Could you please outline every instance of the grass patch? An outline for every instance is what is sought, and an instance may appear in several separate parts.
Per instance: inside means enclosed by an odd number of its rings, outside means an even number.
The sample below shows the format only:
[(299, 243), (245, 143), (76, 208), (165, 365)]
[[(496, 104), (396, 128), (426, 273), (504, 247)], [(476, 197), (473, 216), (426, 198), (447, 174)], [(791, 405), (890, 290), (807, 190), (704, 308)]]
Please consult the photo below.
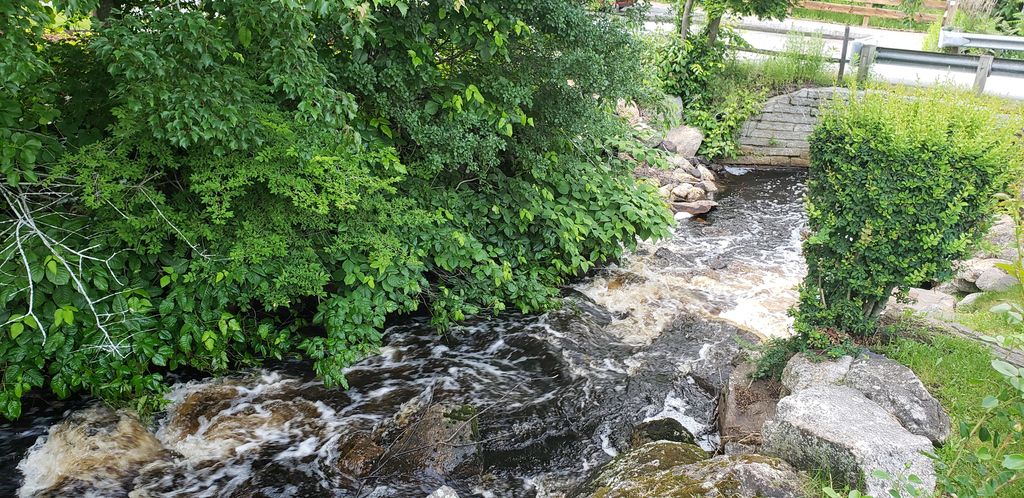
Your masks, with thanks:
[[(844, 13), (819, 11), (800, 8), (793, 8), (789, 16), (793, 18), (831, 22), (839, 24), (848, 24), (852, 26), (862, 26), (864, 16)], [(881, 18), (872, 17), (869, 21), (869, 27), (897, 30), (921, 32), (927, 30), (928, 24), (905, 20)], [(844, 3), (841, 1), (835, 1), (829, 3)]]
[(957, 313), (957, 321), (966, 326), (982, 334), (994, 337), (1001, 335), (1006, 336), (1020, 332), (1019, 326), (1014, 326), (1007, 322), (1005, 315), (989, 312), (992, 306), (1002, 303), (1009, 303), (1024, 304), (1021, 297), (1024, 290), (1019, 286), (1004, 292), (989, 292), (984, 294), (969, 308)]
[[(1003, 382), (1002, 376), (991, 367), (992, 354), (985, 345), (967, 339), (931, 333), (923, 333), (911, 330), (915, 337), (898, 337), (874, 350), (912, 369), (931, 393), (945, 407), (951, 418), (952, 433), (944, 446), (936, 450), (937, 457), (947, 465), (952, 466), (960, 454), (971, 454), (984, 445), (980, 441), (963, 437), (958, 430), (961, 422), (970, 425), (985, 414), (981, 404), (985, 397), (998, 392)], [(974, 467), (961, 462), (955, 469), (951, 478), (966, 478), (976, 482), (980, 475)], [(1024, 483), (1018, 483), (1011, 487), (1000, 490), (1007, 496), (1024, 496)], [(1011, 449), (1011, 452), (1024, 452), (1024, 444)]]

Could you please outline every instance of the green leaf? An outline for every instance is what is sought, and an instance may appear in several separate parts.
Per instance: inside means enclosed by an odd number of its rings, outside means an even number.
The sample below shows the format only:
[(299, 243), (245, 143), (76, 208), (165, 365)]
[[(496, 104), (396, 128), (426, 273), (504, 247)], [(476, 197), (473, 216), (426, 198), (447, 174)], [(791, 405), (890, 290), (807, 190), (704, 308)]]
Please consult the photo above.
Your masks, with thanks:
[(166, 287), (171, 281), (171, 277), (168, 275), (164, 275), (160, 280), (160, 287)]
[(1024, 470), (1024, 454), (1013, 454), (1009, 455), (1006, 455), (1003, 460), (1002, 465), (1004, 468), (1012, 470)]
[(24, 330), (24, 324), (19, 322), (15, 322), (10, 325), (9, 333), (12, 339), (16, 339)]
[(999, 405), (999, 400), (993, 396), (986, 396), (983, 400), (981, 404), (982, 408), (986, 409), (990, 409), (994, 408)]
[(1018, 374), (1018, 369), (1011, 364), (1001, 360), (992, 360), (991, 364), (993, 368), (1003, 375), (1007, 377), (1016, 377)]
[(243, 25), (238, 27), (238, 35), (239, 41), (243, 47), (248, 48), (251, 43), (252, 39), (252, 34), (250, 30), (245, 26)]

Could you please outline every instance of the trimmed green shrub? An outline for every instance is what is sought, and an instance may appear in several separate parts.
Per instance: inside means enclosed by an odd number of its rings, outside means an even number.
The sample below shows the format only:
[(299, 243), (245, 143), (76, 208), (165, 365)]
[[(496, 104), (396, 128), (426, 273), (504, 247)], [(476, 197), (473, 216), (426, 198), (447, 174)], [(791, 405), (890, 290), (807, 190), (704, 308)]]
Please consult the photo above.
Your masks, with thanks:
[(811, 162), (807, 196), (810, 233), (803, 246), (809, 272), (802, 286), (795, 328), (812, 347), (828, 349), (842, 345), (851, 337), (875, 333), (877, 319), (895, 289), (902, 292), (913, 286), (950, 278), (952, 262), (967, 255), (987, 227), (996, 202), (995, 194), (1003, 190), (1022, 164), (1021, 115), (1005, 116), (987, 101), (950, 89), (893, 91), (872, 91), (836, 100), (822, 112), (821, 120), (811, 137)]

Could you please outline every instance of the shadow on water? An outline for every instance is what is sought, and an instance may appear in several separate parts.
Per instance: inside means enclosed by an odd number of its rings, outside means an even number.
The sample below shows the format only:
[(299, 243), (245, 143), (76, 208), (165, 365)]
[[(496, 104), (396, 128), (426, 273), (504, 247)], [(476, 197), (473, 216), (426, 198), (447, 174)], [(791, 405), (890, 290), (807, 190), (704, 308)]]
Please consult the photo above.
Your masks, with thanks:
[[(765, 262), (768, 252), (791, 251), (793, 226), (801, 218), (790, 216), (800, 178), (791, 173), (753, 173), (725, 179), (730, 189), (706, 223), (683, 221), (672, 241), (637, 256), (646, 266), (639, 280), (597, 292), (592, 281), (567, 290), (563, 309), (537, 316), (510, 315), (469, 321), (441, 336), (424, 321), (414, 320), (388, 329), (382, 351), (347, 370), (350, 390), (328, 389), (313, 379), (306, 364), (294, 364), (222, 378), (179, 383), (174, 387), (169, 408), (149, 428), (129, 416), (95, 406), (81, 408), (84, 401), (35, 409), (17, 424), (0, 425), (0, 444), (6, 456), (0, 495), (13, 494), (18, 487), (23, 496), (204, 496), (233, 497), (317, 496), (425, 496), (446, 483), (464, 496), (562, 496), (594, 469), (629, 447), (635, 428), (648, 420), (672, 419), (693, 434), (700, 445), (712, 451), (718, 443), (714, 421), (718, 395), (740, 350), (739, 342), (756, 340), (748, 331), (681, 305), (655, 325), (629, 320), (640, 313), (606, 303), (627, 296), (655, 278), (692, 278), (719, 256), (736, 261)], [(416, 424), (430, 419), (432, 407), (444, 407), (434, 424), (421, 432)], [(442, 433), (448, 437), (434, 448), (418, 447), (408, 441), (434, 441)], [(628, 327), (659, 326), (658, 330), (636, 330), (624, 332)], [(704, 254), (688, 254), (686, 249), (699, 246)], [(712, 226), (725, 232), (704, 234)]]

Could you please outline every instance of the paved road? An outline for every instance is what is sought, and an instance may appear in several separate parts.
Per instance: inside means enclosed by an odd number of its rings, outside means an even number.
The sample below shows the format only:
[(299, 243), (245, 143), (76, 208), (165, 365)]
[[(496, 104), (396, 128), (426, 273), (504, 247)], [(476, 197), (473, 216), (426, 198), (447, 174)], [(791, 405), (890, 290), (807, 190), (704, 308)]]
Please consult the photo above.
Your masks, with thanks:
[[(737, 24), (744, 39), (757, 49), (780, 51), (785, 48), (788, 35), (742, 29), (745, 26), (757, 26), (774, 28), (789, 31), (794, 30), (842, 35), (845, 26), (832, 23), (795, 19), (787, 19), (782, 21), (760, 20), (755, 17), (738, 17), (731, 20)], [(974, 80), (974, 71), (944, 70), (878, 63), (872, 65), (871, 77), (889, 82), (915, 85), (948, 84), (970, 87)], [(857, 27), (851, 27), (851, 38), (864, 41), (869, 40), (876, 46), (917, 50), (922, 48), (925, 37), (924, 33)], [(1000, 96), (1024, 100), (1024, 78), (996, 75), (991, 75), (987, 81), (985, 93)], [(825, 40), (826, 52), (831, 57), (839, 57), (841, 50), (841, 40)], [(652, 16), (669, 17), (673, 15), (669, 5), (656, 3), (652, 6)], [(676, 28), (669, 22), (649, 22), (644, 25), (651, 31), (670, 31)], [(753, 54), (741, 54), (745, 57), (758, 58)]]

